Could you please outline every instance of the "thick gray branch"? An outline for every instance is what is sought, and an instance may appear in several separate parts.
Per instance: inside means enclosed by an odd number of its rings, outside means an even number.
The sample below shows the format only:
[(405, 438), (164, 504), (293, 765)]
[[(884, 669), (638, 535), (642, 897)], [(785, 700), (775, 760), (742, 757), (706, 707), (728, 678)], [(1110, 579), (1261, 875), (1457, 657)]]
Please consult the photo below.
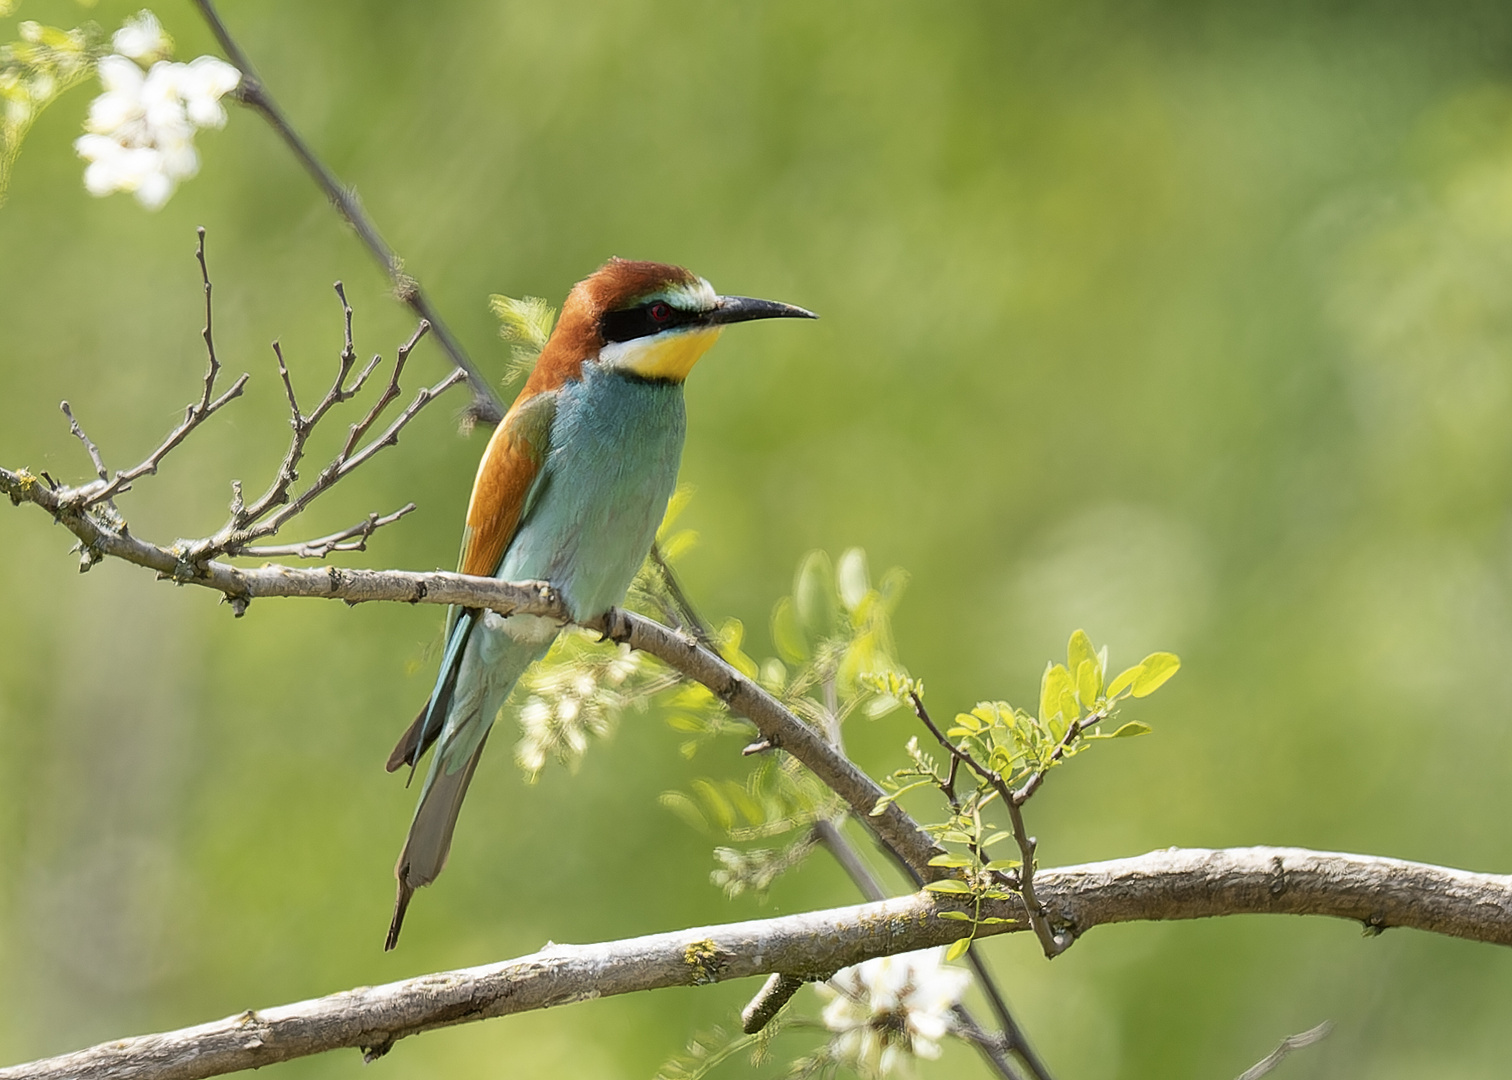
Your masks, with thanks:
[[(941, 945), (969, 931), (969, 924), (932, 917), (938, 909), (929, 893), (780, 918), (673, 932), (596, 945), (550, 945), (533, 955), (492, 965), (432, 975), (254, 1012), (179, 1031), (116, 1041), (70, 1055), (0, 1070), (0, 1080), (194, 1080), (340, 1048), (363, 1048), (371, 1056), (384, 1053), (398, 1040), (427, 1030), (604, 996), (777, 973), (821, 976), (867, 958)], [(1250, 913), (1327, 915), (1361, 922), (1371, 928), (1410, 927), (1487, 943), (1512, 944), (1512, 878), (1368, 856), (1264, 847), (1222, 850), (1168, 849), (1133, 858), (1040, 871), (1040, 895), (1053, 925), (1079, 934), (1101, 923), (1186, 919)], [(978, 937), (1028, 928), (1024, 922), (980, 926)], [(1014, 918), (1015, 910), (1002, 905), (988, 913)]]

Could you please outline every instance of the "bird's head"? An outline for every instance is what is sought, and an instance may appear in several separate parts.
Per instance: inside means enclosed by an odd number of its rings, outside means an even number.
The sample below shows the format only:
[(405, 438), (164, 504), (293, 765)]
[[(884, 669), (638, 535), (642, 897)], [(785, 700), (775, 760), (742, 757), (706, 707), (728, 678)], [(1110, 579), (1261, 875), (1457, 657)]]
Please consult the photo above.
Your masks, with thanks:
[(563, 308), (563, 312), (543, 360), (586, 362), (592, 358), (606, 368), (644, 379), (681, 382), (728, 324), (767, 318), (818, 318), (807, 310), (787, 304), (744, 297), (718, 295), (707, 281), (679, 266), (614, 258), (574, 287)]

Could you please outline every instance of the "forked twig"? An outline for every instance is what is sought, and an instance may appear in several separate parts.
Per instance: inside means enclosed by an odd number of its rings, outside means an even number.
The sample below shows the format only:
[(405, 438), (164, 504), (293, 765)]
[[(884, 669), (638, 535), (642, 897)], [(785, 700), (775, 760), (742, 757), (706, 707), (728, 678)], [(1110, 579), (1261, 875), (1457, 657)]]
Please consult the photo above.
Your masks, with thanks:
[[(350, 425), (342, 447), (304, 491), (294, 494), (307, 444), (315, 428), (336, 407), (358, 396), (383, 360), (376, 354), (352, 379), (357, 357), (353, 333), (353, 312), (339, 281), (334, 288), (342, 304), (344, 331), (336, 378), (310, 414), (303, 413), (280, 344), (272, 345), (289, 406), (292, 433), (289, 445), (268, 489), (249, 505), (244, 500), (241, 481), (234, 481), (230, 515), (225, 525), (211, 537), (177, 543), (170, 554), (178, 561), (172, 575), (181, 579), (203, 573), (206, 563), (219, 556), (324, 558), (335, 552), (362, 551), (375, 531), (395, 522), (415, 509), (412, 503), (388, 514), (373, 513), (347, 528), (311, 540), (275, 545), (257, 543), (274, 535), (342, 479), (399, 440), (400, 433), (431, 401), (467, 378), (465, 371), (455, 368), (434, 386), (425, 387), (376, 437), (368, 438), (386, 410), (401, 394), (400, 382), (407, 360), (431, 326), (424, 319), (400, 349), (385, 387), (357, 422)], [(89, 455), (97, 479), (77, 487), (65, 487), (49, 480), (51, 509), (56, 516), (77, 521), (76, 533), (96, 533), (97, 540), (84, 540), (82, 568), (87, 570), (103, 555), (105, 538), (125, 539), (128, 526), (115, 507), (114, 497), (130, 489), (133, 481), (158, 469), (164, 459), (213, 414), (242, 393), (250, 377), (244, 373), (224, 393), (216, 394), (221, 367), (214, 340), (212, 288), (205, 251), (205, 229), (197, 229), (196, 259), (199, 264), (205, 300), (204, 340), (207, 358), (200, 399), (187, 407), (183, 421), (138, 465), (111, 475), (98, 445), (87, 435), (67, 401), (60, 405), (73, 433)]]
[[(130, 489), (131, 483), (143, 475), (155, 474), (162, 460), (206, 420), (229, 402), (242, 394), (250, 376), (245, 372), (220, 396), (215, 396), (216, 384), (221, 368), (214, 346), (212, 307), (212, 287), (205, 256), (205, 230), (199, 227), (196, 254), (201, 270), (205, 303), (205, 323), (202, 334), (206, 347), (208, 360), (200, 401), (187, 405), (183, 421), (139, 464), (108, 479), (103, 474), (97, 482), (70, 490), (67, 501), (71, 507), (84, 510), (109, 502), (116, 496)], [(88, 448), (92, 445), (74, 420), (71, 412), (65, 410), (76, 433)], [(90, 452), (99, 473), (105, 472), (97, 448)]]

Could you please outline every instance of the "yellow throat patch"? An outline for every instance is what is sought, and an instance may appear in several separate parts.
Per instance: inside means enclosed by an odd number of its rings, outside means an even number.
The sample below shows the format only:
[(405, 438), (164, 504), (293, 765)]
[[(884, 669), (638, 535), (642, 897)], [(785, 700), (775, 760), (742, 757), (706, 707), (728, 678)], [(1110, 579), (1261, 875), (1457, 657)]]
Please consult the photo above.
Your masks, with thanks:
[(720, 336), (724, 327), (716, 326), (654, 335), (608, 345), (600, 354), (601, 361), (610, 367), (642, 378), (680, 382), (684, 380), (695, 364)]

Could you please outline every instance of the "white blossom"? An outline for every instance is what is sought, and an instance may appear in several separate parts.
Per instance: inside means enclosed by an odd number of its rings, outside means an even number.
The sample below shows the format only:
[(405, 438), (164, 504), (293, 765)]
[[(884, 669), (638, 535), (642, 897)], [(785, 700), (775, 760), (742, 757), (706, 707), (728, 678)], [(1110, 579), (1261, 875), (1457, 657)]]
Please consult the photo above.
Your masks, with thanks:
[(116, 53), (128, 58), (148, 63), (171, 56), (172, 43), (154, 14), (148, 10), (143, 10), (127, 21), (112, 37), (112, 46)]
[(573, 656), (569, 661), (549, 658), (527, 673), (522, 682), (529, 695), (518, 716), (522, 735), (515, 749), (518, 764), (533, 776), (543, 768), (549, 756), (575, 768), (588, 749), (590, 737), (607, 737), (628, 700), (622, 687), (640, 668), (640, 657), (624, 646), (612, 653)]
[(220, 128), (226, 123), (227, 115), (219, 100), (239, 85), (242, 76), (235, 67), (215, 57), (206, 55), (199, 57), (189, 63), (183, 73), (180, 88), (188, 118), (198, 126)]
[(969, 984), (971, 976), (964, 970), (943, 964), (943, 949), (876, 958), (843, 970), (817, 989), (829, 1000), (822, 1013), (823, 1024), (834, 1034), (830, 1049), (833, 1056), (867, 1077), (884, 1077), (907, 1065), (912, 1056), (934, 1059), (940, 1055), (940, 1040), (953, 1029), (952, 1010)]
[(88, 162), (84, 184), (90, 193), (100, 197), (115, 191), (131, 192), (148, 209), (160, 208), (173, 193), (178, 183), (198, 173), (199, 159), (193, 140), (198, 128), (223, 126), (227, 118), (219, 99), (236, 88), (242, 76), (234, 67), (214, 57), (202, 56), (187, 64), (160, 59), (172, 45), (154, 16), (146, 10), (127, 23), (112, 39), (116, 52), (101, 59), (97, 68), (104, 92), (92, 102), (85, 127), (87, 133), (74, 142), (79, 156)]

